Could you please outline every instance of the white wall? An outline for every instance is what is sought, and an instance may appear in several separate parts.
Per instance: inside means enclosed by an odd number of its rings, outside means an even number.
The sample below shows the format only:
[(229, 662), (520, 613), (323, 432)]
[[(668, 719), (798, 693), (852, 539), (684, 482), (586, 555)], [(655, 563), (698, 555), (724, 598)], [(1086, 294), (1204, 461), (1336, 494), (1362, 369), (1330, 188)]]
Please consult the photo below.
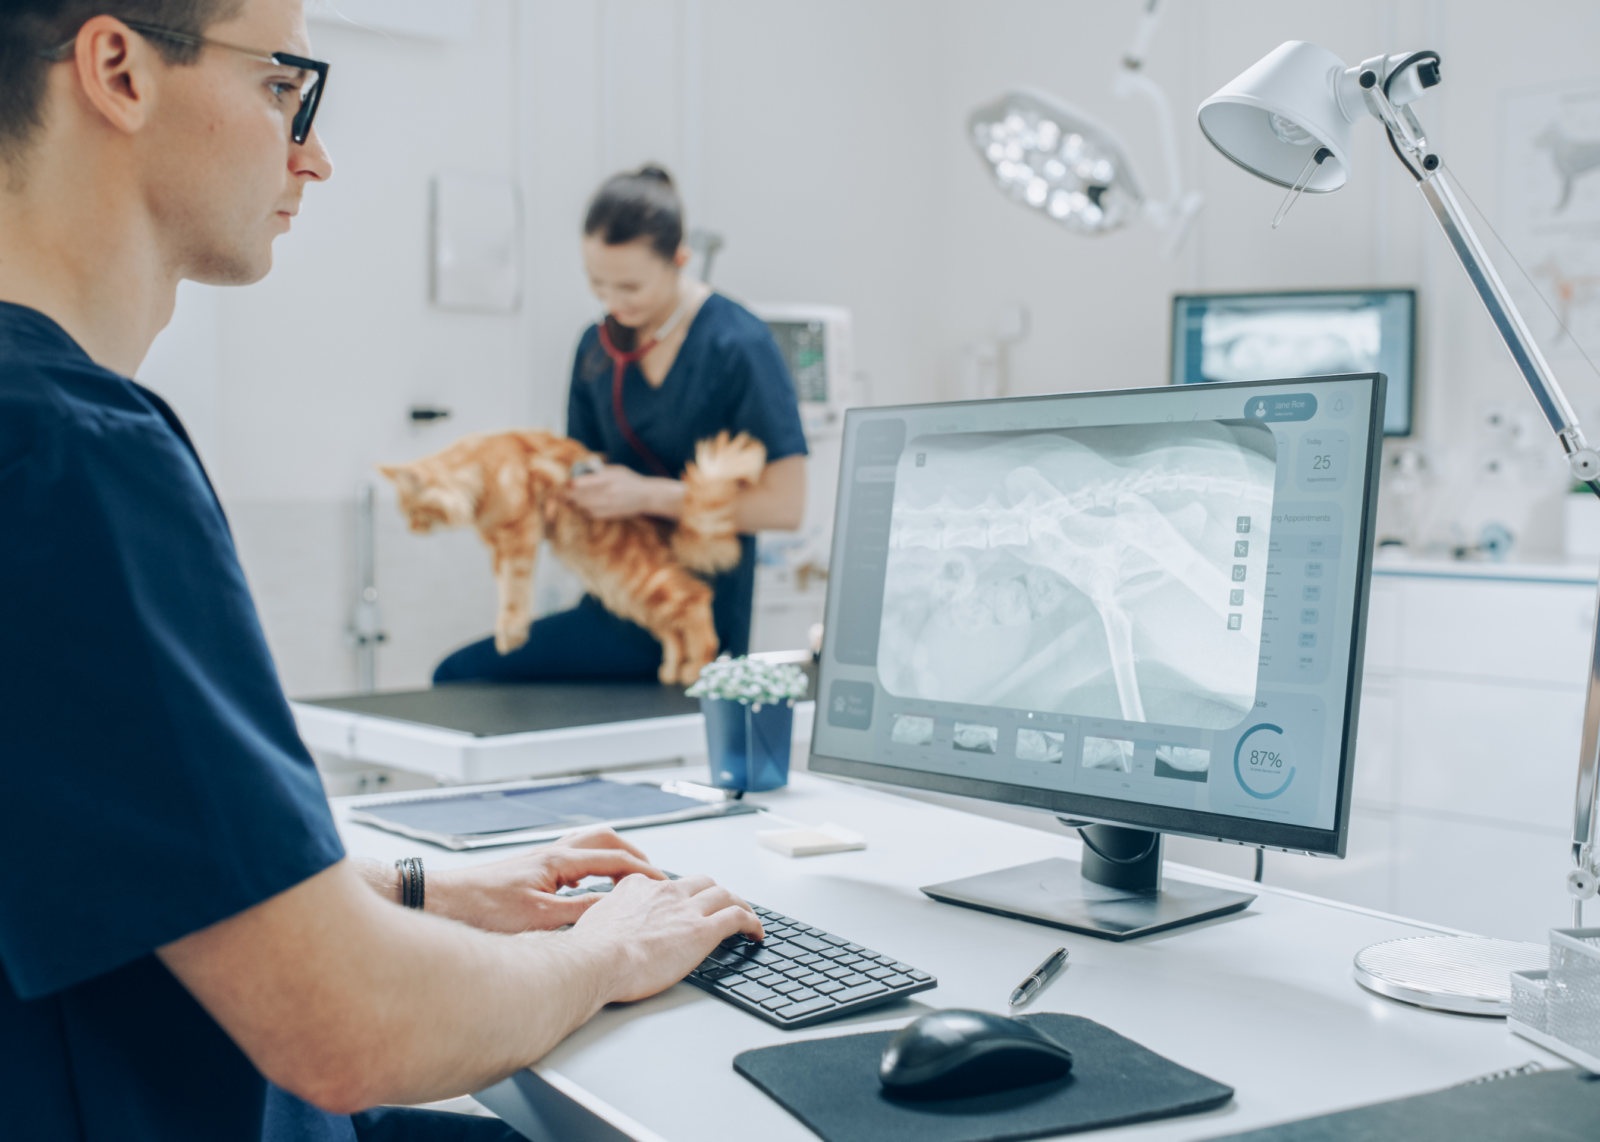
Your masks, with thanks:
[[(351, 597), (353, 489), (375, 462), (420, 456), (468, 430), (560, 423), (572, 345), (595, 308), (582, 279), (575, 240), (585, 199), (604, 174), (650, 158), (680, 174), (693, 220), (727, 235), (716, 283), (737, 298), (841, 303), (855, 310), (859, 361), (880, 404), (955, 395), (961, 344), (985, 334), (996, 309), (1019, 300), (1032, 308), (1035, 330), (1013, 356), (1012, 389), (1023, 392), (1161, 383), (1167, 374), (1169, 299), (1174, 290), (1416, 284), (1421, 290), (1420, 443), (1434, 482), (1410, 518), (1383, 504), (1388, 529), (1423, 518), (1422, 538), (1473, 537), (1483, 519), (1500, 519), (1520, 535), (1522, 553), (1553, 554), (1561, 468), (1544, 447), (1530, 467), (1492, 478), (1479, 474), (1484, 406), (1529, 401), (1419, 198), (1371, 123), (1358, 126), (1353, 184), (1335, 196), (1304, 199), (1276, 233), (1267, 226), (1281, 196), (1215, 155), (1192, 125), (1197, 102), (1281, 40), (1310, 38), (1354, 61), (1382, 50), (1432, 45), (1443, 53), (1445, 82), (1418, 107), (1436, 148), (1491, 217), (1496, 216), (1496, 105), (1504, 89), (1599, 74), (1600, 6), (1575, 0), (1533, 0), (1515, 7), (1475, 0), (1174, 0), (1146, 69), (1172, 96), (1189, 178), (1208, 198), (1186, 249), (1168, 261), (1147, 227), (1095, 240), (1071, 236), (993, 192), (962, 134), (967, 111), (1014, 85), (1044, 86), (1122, 131), (1149, 190), (1166, 185), (1149, 109), (1111, 96), (1111, 74), (1137, 23), (1141, 0), (789, 0), (480, 0), (440, 39), (314, 24), (315, 52), (334, 64), (320, 125), (338, 166), (332, 183), (312, 190), (269, 280), (243, 291), (185, 290), (177, 319), (141, 372), (189, 418), (229, 510), (287, 690), (298, 695), (352, 688), (353, 659), (341, 636)], [(380, 512), (380, 585), (392, 643), (378, 655), (380, 686), (418, 685), (445, 650), (488, 631), (494, 603), (486, 556), (469, 534), (409, 538), (386, 496)], [(442, 313), (426, 303), (428, 181), (441, 170), (518, 178), (527, 208), (524, 306), (513, 316)], [(418, 431), (404, 419), (408, 404), (426, 400), (454, 408), (453, 421)], [(1581, 414), (1600, 413), (1600, 386), (1565, 368)]]

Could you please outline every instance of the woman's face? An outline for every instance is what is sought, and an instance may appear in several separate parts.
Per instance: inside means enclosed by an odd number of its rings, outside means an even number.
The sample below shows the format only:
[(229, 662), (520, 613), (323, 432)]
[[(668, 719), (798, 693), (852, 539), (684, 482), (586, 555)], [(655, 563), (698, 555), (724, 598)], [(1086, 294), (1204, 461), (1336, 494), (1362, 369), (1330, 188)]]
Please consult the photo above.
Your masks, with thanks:
[(681, 249), (673, 260), (662, 259), (645, 237), (617, 245), (606, 244), (598, 235), (586, 235), (582, 241), (582, 252), (592, 292), (606, 307), (609, 313), (624, 327), (637, 328), (656, 318), (663, 317), (677, 306), (679, 274), (689, 252)]

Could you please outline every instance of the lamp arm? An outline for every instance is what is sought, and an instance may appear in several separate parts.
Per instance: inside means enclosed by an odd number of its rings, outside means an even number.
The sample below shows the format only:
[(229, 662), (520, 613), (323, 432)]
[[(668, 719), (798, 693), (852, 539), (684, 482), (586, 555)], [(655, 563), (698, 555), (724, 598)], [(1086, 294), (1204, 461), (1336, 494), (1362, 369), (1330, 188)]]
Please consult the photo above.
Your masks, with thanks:
[[(1396, 109), (1375, 86), (1364, 92), (1369, 107), (1390, 131), (1401, 157), (1418, 181), (1418, 186), (1563, 449), (1573, 476), (1600, 489), (1600, 457), (1587, 443), (1570, 404), (1451, 189), (1441, 161), (1430, 153), (1419, 123), (1409, 107)], [(1574, 898), (1574, 924), (1582, 926), (1582, 901), (1595, 896), (1600, 877), (1596, 838), (1597, 797), (1600, 793), (1600, 608), (1597, 604), (1596, 627), (1592, 641), (1575, 798), (1572, 857), (1575, 866), (1568, 878), (1568, 890)]]

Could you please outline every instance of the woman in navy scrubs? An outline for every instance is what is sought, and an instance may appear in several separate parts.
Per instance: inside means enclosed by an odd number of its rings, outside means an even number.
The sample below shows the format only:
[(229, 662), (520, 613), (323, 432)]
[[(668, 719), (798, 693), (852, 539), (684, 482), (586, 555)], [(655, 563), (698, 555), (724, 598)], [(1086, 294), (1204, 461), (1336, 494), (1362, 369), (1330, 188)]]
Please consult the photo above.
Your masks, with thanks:
[[(666, 171), (648, 166), (611, 178), (596, 192), (586, 215), (582, 250), (591, 289), (607, 308), (605, 319), (585, 331), (577, 349), (568, 404), (568, 435), (608, 458), (603, 471), (574, 478), (566, 493), (570, 501), (599, 519), (644, 515), (676, 519), (684, 497), (679, 477), (698, 442), (722, 432), (748, 432), (767, 448), (768, 464), (760, 482), (735, 504), (743, 557), (736, 567), (713, 578), (713, 615), (722, 651), (739, 656), (748, 650), (754, 583), (756, 530), (792, 530), (802, 523), (805, 492), (805, 444), (793, 382), (765, 322), (741, 306), (681, 273), (688, 260), (680, 200)], [(534, 622), (526, 645), (502, 657), (490, 638), (455, 651), (438, 666), (433, 681), (654, 678), (661, 659), (661, 645), (640, 626), (611, 614), (590, 594), (575, 607)]]

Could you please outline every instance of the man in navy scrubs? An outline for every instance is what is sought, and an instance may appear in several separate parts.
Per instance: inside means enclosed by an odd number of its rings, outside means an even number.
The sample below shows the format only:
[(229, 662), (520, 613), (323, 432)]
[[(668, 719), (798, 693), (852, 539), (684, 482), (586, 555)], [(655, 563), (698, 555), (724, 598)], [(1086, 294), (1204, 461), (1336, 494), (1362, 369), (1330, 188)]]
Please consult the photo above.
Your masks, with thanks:
[[(0, 10), (0, 778), (6, 791), (0, 850), (0, 1134), (32, 1141), (508, 1137), (503, 1124), (462, 1118), (439, 1134), (439, 1116), (357, 1112), (379, 1104), (429, 1101), (479, 1089), (535, 1060), (608, 1001), (643, 998), (675, 982), (728, 935), (761, 931), (744, 903), (703, 876), (670, 882), (613, 834), (456, 874), (428, 873), (423, 911), (402, 907), (396, 871), (347, 859), (281, 693), (220, 507), (178, 421), (160, 399), (128, 380), (172, 312), (179, 279), (242, 285), (263, 277), (307, 187), (332, 173), (311, 121), (328, 69), (310, 57), (299, 0), (7, 0)], [(552, 893), (586, 874), (620, 877), (616, 890), (587, 905)], [(293, 330), (284, 331), (284, 368), (296, 359)]]

